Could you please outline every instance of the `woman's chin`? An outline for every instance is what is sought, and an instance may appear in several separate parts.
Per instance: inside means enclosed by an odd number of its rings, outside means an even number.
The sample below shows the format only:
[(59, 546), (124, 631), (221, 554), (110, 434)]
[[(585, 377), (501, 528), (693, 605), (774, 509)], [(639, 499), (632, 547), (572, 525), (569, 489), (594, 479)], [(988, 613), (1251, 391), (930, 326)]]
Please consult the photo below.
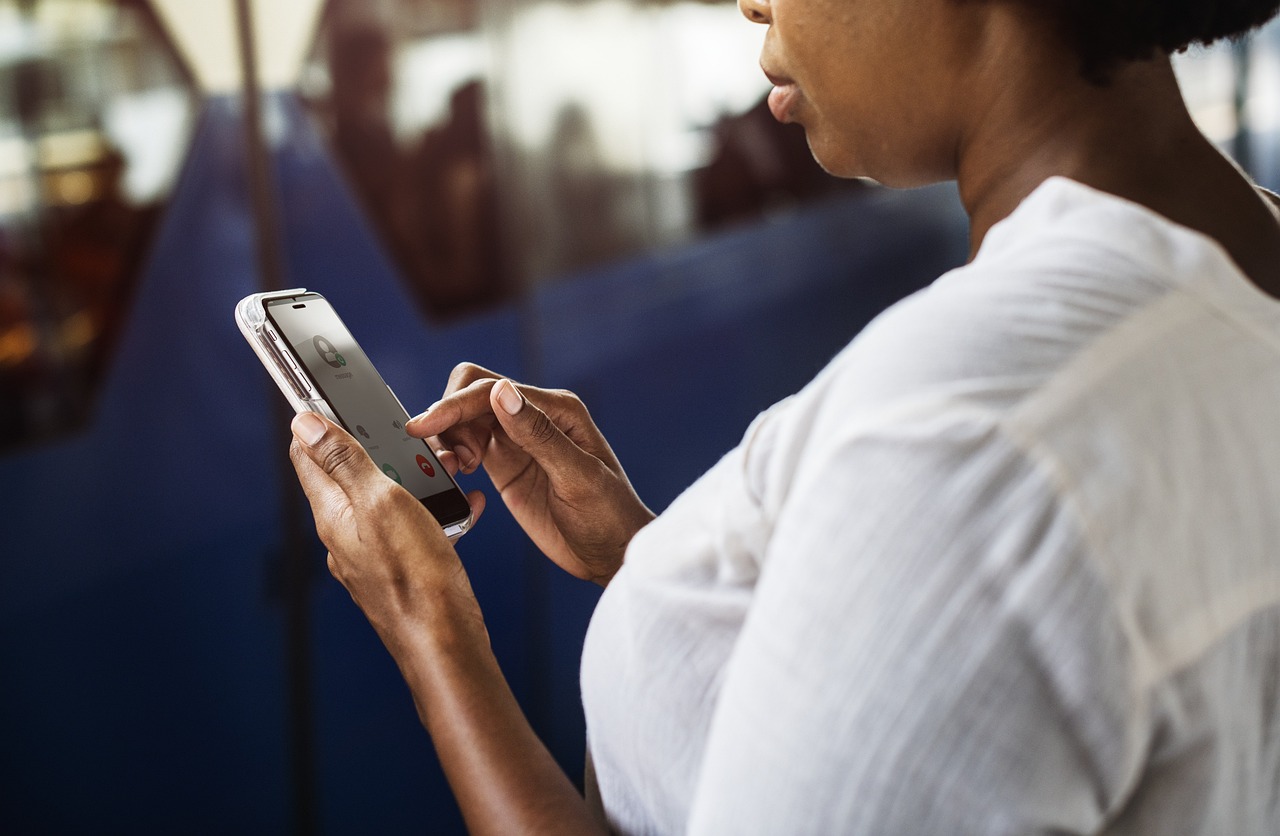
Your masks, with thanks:
[(866, 167), (839, 155), (822, 154), (814, 150), (811, 144), (811, 151), (817, 164), (828, 174), (836, 178), (858, 180), (881, 185), (881, 180), (866, 169)]
[(860, 159), (847, 156), (823, 154), (815, 151), (814, 158), (821, 168), (832, 176), (843, 179), (857, 180), (868, 185), (874, 185), (897, 189), (911, 189), (930, 185), (955, 178), (925, 166), (913, 167), (908, 165), (896, 166), (877, 166), (871, 165)]
[(868, 180), (879, 183), (881, 180), (860, 155), (838, 142), (833, 142), (819, 130), (810, 130), (806, 125), (806, 137), (810, 151), (818, 165), (828, 174), (838, 178)]
[(859, 171), (857, 166), (851, 165), (846, 156), (820, 142), (816, 142), (812, 134), (806, 130), (806, 138), (808, 142), (810, 152), (819, 166), (828, 174), (843, 179), (859, 178), (867, 176), (864, 172)]

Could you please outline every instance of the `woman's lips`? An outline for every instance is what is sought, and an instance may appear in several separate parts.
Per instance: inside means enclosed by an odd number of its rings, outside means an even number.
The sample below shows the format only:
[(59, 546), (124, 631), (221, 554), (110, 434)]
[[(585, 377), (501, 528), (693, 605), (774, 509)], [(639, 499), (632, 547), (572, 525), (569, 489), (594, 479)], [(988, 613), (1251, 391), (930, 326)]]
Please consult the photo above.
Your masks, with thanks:
[(768, 79), (774, 86), (768, 97), (767, 102), (771, 112), (776, 120), (782, 123), (792, 122), (792, 113), (800, 96), (799, 86), (789, 78), (773, 73), (766, 69), (764, 73)]
[(794, 82), (775, 86), (769, 94), (767, 100), (768, 106), (775, 119), (781, 123), (787, 123), (791, 121), (791, 113), (800, 95), (799, 87)]

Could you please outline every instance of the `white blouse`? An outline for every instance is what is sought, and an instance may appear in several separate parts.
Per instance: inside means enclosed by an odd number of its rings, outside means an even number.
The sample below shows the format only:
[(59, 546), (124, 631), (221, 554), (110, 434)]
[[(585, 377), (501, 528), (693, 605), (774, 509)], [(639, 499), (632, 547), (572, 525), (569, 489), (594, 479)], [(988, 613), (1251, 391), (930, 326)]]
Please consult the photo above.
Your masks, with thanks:
[(1135, 205), (1059, 177), (1048, 181), (988, 235), (977, 258), (881, 315), (805, 389), (759, 416), (741, 443), (636, 537), (592, 619), (583, 655), (582, 686), (595, 779), (610, 825), (624, 833), (789, 834), (1280, 833), (1280, 305), (1250, 284), (1214, 242)]

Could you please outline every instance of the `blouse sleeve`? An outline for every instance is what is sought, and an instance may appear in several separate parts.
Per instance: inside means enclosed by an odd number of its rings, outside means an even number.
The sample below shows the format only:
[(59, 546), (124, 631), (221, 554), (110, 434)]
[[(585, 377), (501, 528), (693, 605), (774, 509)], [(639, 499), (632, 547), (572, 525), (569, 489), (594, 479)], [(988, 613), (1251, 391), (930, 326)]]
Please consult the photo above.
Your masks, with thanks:
[(726, 668), (698, 778), (688, 831), (698, 834), (752, 833), (983, 834), (1082, 833), (1097, 831), (1130, 782), (1146, 744), (1142, 706), (1133, 694), (1126, 643), (1111, 609), (1104, 574), (1090, 555), (1084, 528), (1053, 483), (1051, 470), (1019, 448), (987, 421), (950, 418), (924, 419), (846, 439), (801, 463), (779, 514), (749, 614)]

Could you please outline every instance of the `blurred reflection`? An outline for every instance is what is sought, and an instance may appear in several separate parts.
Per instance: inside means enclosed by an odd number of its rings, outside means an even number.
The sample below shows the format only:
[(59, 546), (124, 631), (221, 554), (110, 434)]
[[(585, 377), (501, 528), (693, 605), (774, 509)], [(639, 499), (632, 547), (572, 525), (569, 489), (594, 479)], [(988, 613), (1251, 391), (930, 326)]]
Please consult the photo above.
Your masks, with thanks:
[(560, 270), (570, 270), (600, 263), (626, 253), (628, 241), (621, 232), (625, 227), (618, 215), (622, 203), (619, 185), (607, 175), (600, 148), (586, 109), (579, 102), (564, 104), (558, 115), (550, 144), (552, 163), (551, 187), (555, 212), (549, 223), (554, 262)]
[[(748, 24), (730, 2), (595, 0), (379, 0), (331, 0), (307, 89), (331, 134), (334, 149), (387, 246), (428, 314), (447, 315), (483, 308), (526, 286), (648, 250), (680, 244), (699, 234), (760, 218), (861, 185), (827, 177), (813, 162), (800, 127), (778, 125), (764, 104), (768, 86), (757, 64), (764, 29)], [(1278, 73), (1257, 69), (1276, 56), (1274, 48), (1236, 46), (1178, 60), (1198, 120), (1224, 145), (1240, 132), (1241, 93)], [(1280, 101), (1250, 94), (1254, 128), (1266, 122), (1256, 101)], [(1253, 75), (1231, 71), (1232, 65), (1255, 67)]]
[(843, 190), (860, 186), (860, 181), (839, 180), (824, 173), (812, 158), (803, 129), (797, 125), (782, 125), (774, 119), (767, 105), (767, 99), (762, 99), (743, 115), (726, 117), (713, 127), (717, 148), (710, 163), (695, 173), (698, 218), (701, 228), (710, 229), (750, 220)]
[(330, 63), (333, 81), (331, 98), (334, 144), (368, 210), (385, 223), (390, 222), (399, 215), (395, 203), (403, 197), (395, 187), (402, 176), (403, 166), (388, 118), (388, 108), (391, 89), (391, 43), (381, 30), (368, 26), (333, 32)]
[[(414, 151), (411, 185), (416, 201), (402, 228), (405, 239), (414, 244), (413, 256), (423, 276), (434, 277), (430, 285), (423, 287), (426, 301), (442, 311), (462, 310), (498, 300), (504, 291), (494, 171), (484, 125), (484, 87), (478, 80), (461, 86), (451, 97), (447, 122), (424, 135)], [(420, 235), (413, 235), (414, 228), (422, 230)]]
[[(484, 84), (475, 75), (440, 79), (430, 67), (404, 60), (443, 41), (446, 47), (458, 47), (457, 28), (470, 20), (465, 8), (441, 16), (439, 8), (428, 14), (421, 4), (406, 0), (390, 10), (354, 2), (334, 2), (325, 20), (327, 54), (316, 59), (327, 72), (327, 88), (310, 91), (331, 133), (333, 147), (365, 209), (426, 314), (449, 317), (502, 301), (508, 289), (503, 266), (493, 165), (485, 119)], [(398, 125), (397, 108), (406, 88), (416, 92), (438, 87), (451, 83), (447, 101), (433, 119)], [(398, 20), (410, 21), (409, 27), (396, 26)]]
[(153, 18), (140, 3), (99, 0), (0, 0), (0, 448), (46, 439), (76, 427), (85, 420), (120, 329), (145, 248), (179, 160), (194, 109), (190, 87)]
[(760, 37), (729, 3), (638, 4), (609, 0), (486, 4), (482, 13), (477, 0), (384, 0), (378, 3), (331, 0), (304, 87), (364, 208), (427, 315), (447, 316), (484, 308), (506, 299), (517, 287), (687, 240), (700, 231), (743, 220), (822, 193), (833, 183), (811, 161), (801, 139), (749, 112), (768, 88), (756, 65)]

